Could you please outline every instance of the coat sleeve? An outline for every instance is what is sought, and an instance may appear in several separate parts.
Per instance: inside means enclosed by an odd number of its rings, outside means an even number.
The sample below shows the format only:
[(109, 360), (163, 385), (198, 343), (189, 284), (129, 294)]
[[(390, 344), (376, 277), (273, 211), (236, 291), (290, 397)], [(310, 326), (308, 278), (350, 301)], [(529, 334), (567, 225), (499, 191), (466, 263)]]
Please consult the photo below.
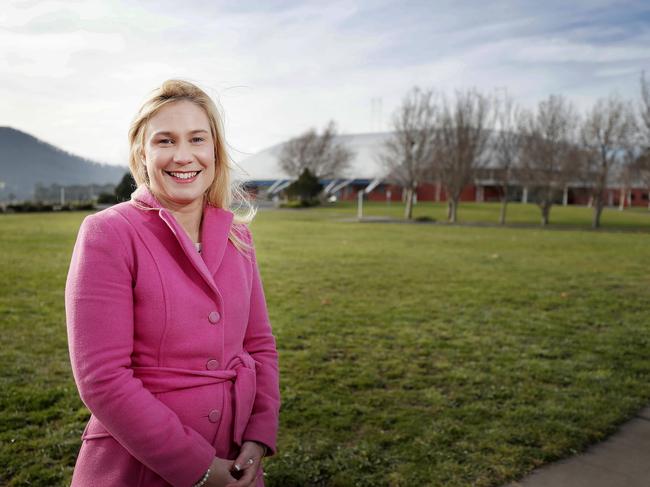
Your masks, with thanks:
[(175, 487), (190, 486), (200, 479), (211, 463), (216, 453), (214, 447), (195, 430), (182, 424), (177, 414), (156, 398), (133, 374), (131, 363), (134, 329), (133, 298), (133, 257), (120, 235), (119, 214), (106, 212), (85, 217), (80, 228), (73, 252), (65, 289), (65, 305), (69, 350), (73, 374), (82, 401), (113, 437), (133, 456)]
[(269, 449), (267, 455), (273, 455), (277, 450), (276, 443), (279, 418), (280, 401), (278, 356), (275, 339), (272, 333), (263, 288), (252, 239), (249, 231), (248, 240), (251, 246), (250, 252), (253, 269), (253, 275), (248, 326), (244, 339), (244, 348), (253, 358), (257, 362), (256, 371), (256, 394), (250, 419), (242, 437), (244, 441), (255, 441), (265, 444)]

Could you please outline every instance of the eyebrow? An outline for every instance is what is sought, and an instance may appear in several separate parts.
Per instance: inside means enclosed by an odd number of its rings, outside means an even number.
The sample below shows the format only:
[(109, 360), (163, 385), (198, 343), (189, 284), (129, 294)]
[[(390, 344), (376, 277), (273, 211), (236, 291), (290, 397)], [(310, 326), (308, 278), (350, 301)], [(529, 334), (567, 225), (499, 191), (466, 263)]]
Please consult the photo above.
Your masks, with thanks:
[[(168, 131), (158, 131), (151, 135), (151, 137), (154, 137), (162, 135), (170, 136), (171, 135), (176, 135), (172, 132)], [(202, 129), (197, 129), (189, 132), (190, 134), (203, 133), (210, 133), (206, 130)]]

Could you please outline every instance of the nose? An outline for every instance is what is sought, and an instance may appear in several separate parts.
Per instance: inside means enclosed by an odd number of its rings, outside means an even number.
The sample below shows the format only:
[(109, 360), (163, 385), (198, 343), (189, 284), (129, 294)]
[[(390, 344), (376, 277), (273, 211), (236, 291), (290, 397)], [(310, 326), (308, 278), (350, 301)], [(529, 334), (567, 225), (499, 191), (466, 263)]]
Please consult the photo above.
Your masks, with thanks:
[(192, 154), (190, 146), (188, 142), (184, 141), (180, 141), (177, 145), (173, 157), (173, 162), (181, 164), (186, 164), (192, 162)]

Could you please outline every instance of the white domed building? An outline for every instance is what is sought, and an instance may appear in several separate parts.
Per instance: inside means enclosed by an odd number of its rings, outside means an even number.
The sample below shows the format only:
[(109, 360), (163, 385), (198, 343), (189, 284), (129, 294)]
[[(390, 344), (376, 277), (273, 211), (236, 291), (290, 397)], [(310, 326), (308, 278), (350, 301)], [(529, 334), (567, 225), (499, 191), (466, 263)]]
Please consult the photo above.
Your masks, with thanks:
[[(373, 200), (384, 200), (388, 198), (398, 201), (401, 197), (401, 189), (388, 184), (384, 181), (385, 171), (379, 159), (378, 155), (385, 141), (391, 136), (390, 132), (338, 135), (335, 140), (335, 144), (341, 144), (353, 152), (353, 157), (346, 172), (336, 179), (321, 179), (325, 191), (328, 196), (346, 200), (356, 198), (357, 192), (361, 190), (367, 190), (368, 197)], [(242, 170), (241, 178), (246, 181), (246, 185), (254, 195), (272, 197), (278, 195), (294, 180), (281, 169), (278, 160), (279, 156), (285, 143), (281, 143), (268, 148), (258, 153), (243, 159), (238, 165)]]

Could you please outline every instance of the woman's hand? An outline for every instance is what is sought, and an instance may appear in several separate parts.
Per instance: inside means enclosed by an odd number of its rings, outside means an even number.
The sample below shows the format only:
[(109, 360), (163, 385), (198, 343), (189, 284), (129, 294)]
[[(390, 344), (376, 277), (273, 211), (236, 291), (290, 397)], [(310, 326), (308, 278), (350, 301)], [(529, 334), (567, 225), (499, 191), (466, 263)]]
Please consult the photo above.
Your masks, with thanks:
[(215, 457), (210, 467), (210, 474), (207, 481), (204, 485), (204, 487), (224, 487), (229, 484), (235, 482), (236, 480), (231, 474), (230, 472), (233, 466), (233, 461)]
[(239, 454), (234, 463), (233, 470), (243, 472), (243, 474), (236, 483), (228, 484), (228, 487), (253, 487), (260, 472), (261, 463), (261, 459), (266, 450), (262, 445), (253, 441), (244, 441)]

